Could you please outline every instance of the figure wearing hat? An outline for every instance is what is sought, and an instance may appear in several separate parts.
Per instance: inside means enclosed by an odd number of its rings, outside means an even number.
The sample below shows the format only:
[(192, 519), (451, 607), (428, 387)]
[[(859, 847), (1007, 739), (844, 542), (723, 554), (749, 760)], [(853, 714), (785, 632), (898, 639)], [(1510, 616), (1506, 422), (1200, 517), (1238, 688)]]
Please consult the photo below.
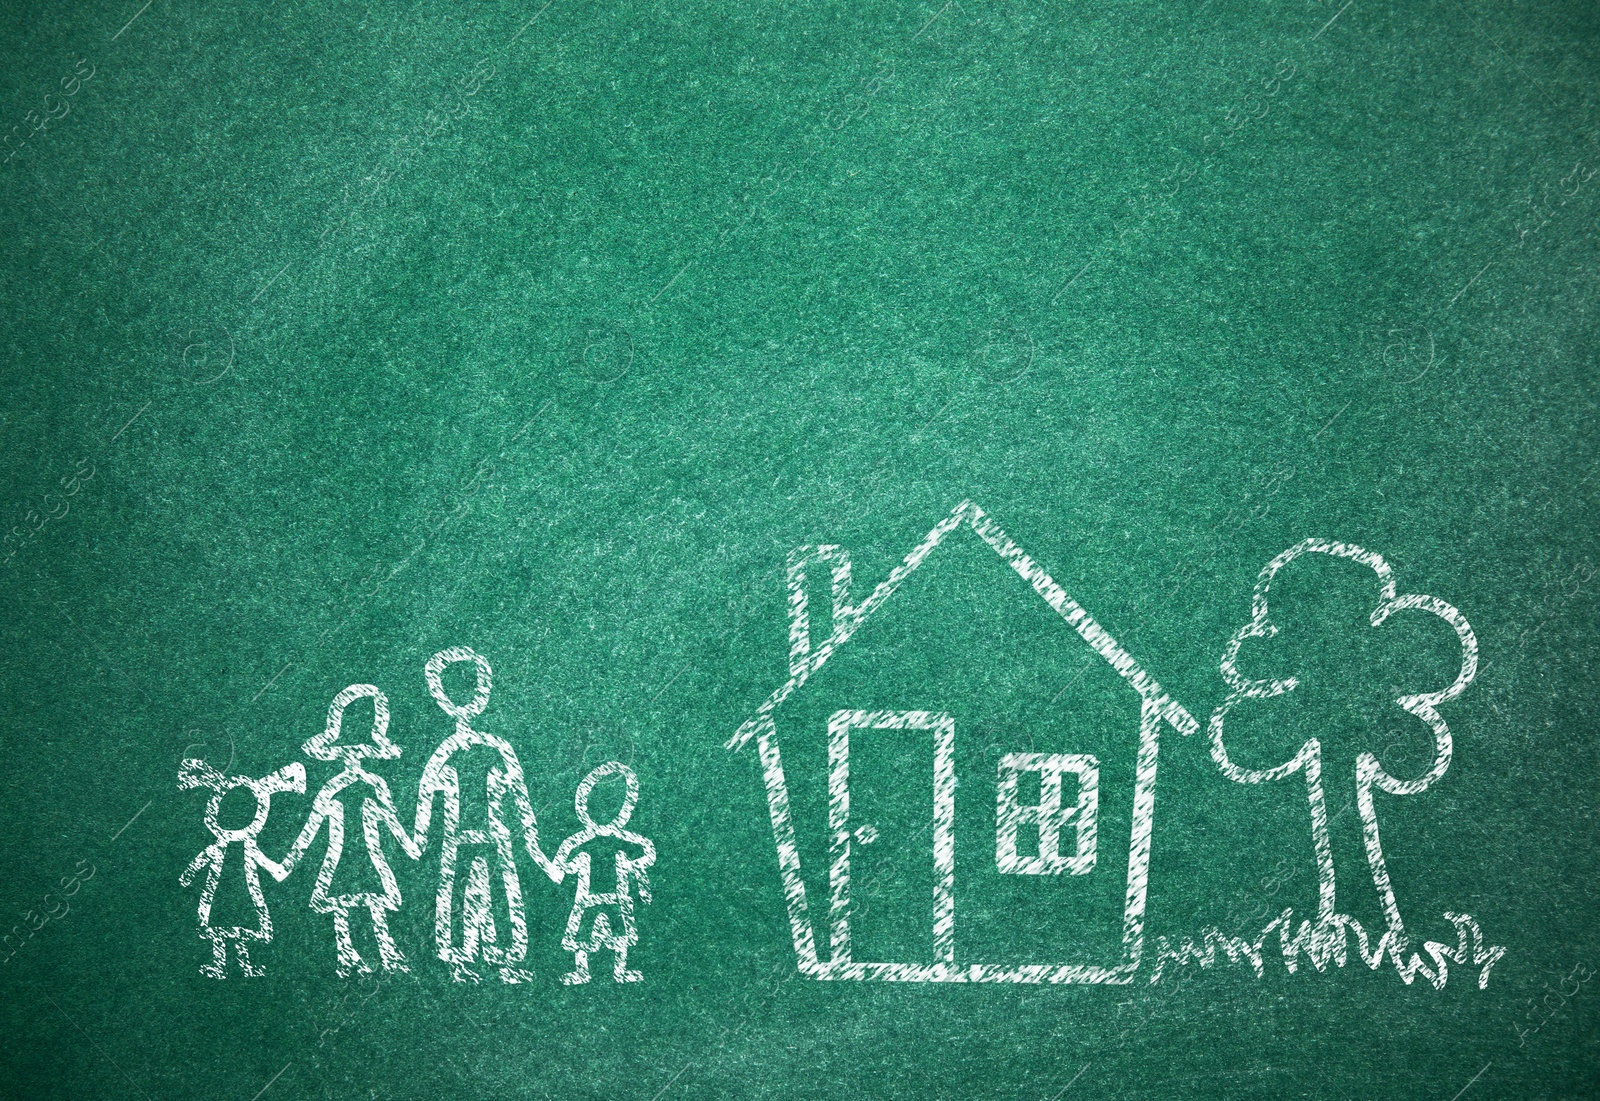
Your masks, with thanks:
[[(387, 737), (390, 714), (387, 698), (375, 685), (355, 684), (340, 691), (331, 702), (324, 731), (305, 742), (302, 751), (314, 760), (343, 762), (344, 769), (324, 784), (315, 796), (311, 815), (285, 859), (285, 868), (291, 872), (326, 823), (329, 843), (310, 900), (311, 910), (333, 915), (338, 975), (372, 971), (353, 946), (350, 929), (350, 910), (361, 908), (369, 912), (384, 971), (410, 971), (387, 926), (387, 912), (399, 909), (403, 898), (382, 846), (382, 832), (387, 829), (412, 859), (419, 859), (421, 851), (401, 825), (387, 781), (361, 767), (363, 758), (396, 759), (403, 750)], [(346, 825), (345, 804), (341, 796), (348, 790), (353, 803), (364, 783), (370, 791), (360, 803), (361, 837), (365, 844), (365, 861), (346, 862), (341, 873)], [(358, 699), (371, 698), (375, 714), (369, 742), (339, 743), (345, 710)], [(374, 874), (379, 889), (372, 890)]]
[[(255, 841), (267, 819), (273, 793), (306, 791), (304, 767), (297, 761), (259, 780), (244, 776), (225, 776), (200, 759), (190, 759), (181, 762), (178, 782), (180, 790), (207, 788), (212, 792), (204, 813), (204, 822), (215, 838), (180, 874), (180, 886), (188, 887), (201, 872), (205, 873), (198, 907), (199, 935), (212, 943), (213, 962), (200, 968), (202, 974), (221, 980), (227, 976), (227, 945), (232, 942), (242, 974), (257, 978), (265, 973), (249, 959), (249, 941), (271, 942), (272, 924), (259, 878), (259, 869), (264, 869), (280, 883), (289, 875), (288, 860), (283, 866), (269, 859)], [(241, 850), (243, 880), (255, 913), (255, 926), (214, 927), (211, 923), (212, 909), (231, 845)], [(217, 818), (225, 794), (237, 788), (247, 788), (257, 800), (252, 822), (240, 829), (223, 829)]]
[[(574, 955), (574, 969), (561, 980), (570, 985), (590, 982), (589, 959), (591, 952), (610, 949), (614, 954), (614, 980), (619, 983), (641, 981), (641, 971), (627, 969), (628, 949), (639, 940), (634, 903), (634, 887), (642, 903), (652, 899), (647, 869), (656, 859), (655, 847), (648, 838), (625, 828), (638, 801), (639, 783), (635, 773), (623, 763), (612, 761), (601, 765), (584, 777), (575, 794), (575, 809), (583, 828), (560, 844), (555, 861), (562, 871), (578, 877), (574, 902), (561, 944)], [(588, 803), (597, 782), (610, 775), (621, 776), (627, 786), (622, 804), (611, 822), (600, 826), (593, 821)], [(594, 890), (598, 879), (606, 879), (608, 871), (614, 878), (613, 890)]]
[[(438, 958), (450, 964), (455, 981), (478, 981), (479, 975), (469, 966), (478, 960), (497, 967), (504, 983), (530, 982), (533, 975), (518, 966), (527, 955), (528, 937), (510, 822), (519, 822), (527, 853), (554, 882), (561, 882), (562, 872), (539, 847), (535, 818), (519, 761), (511, 745), (500, 737), (472, 729), (471, 720), (485, 710), (493, 683), (490, 662), (469, 648), (457, 647), (437, 653), (428, 661), (424, 671), (431, 694), (442, 709), (456, 721), (456, 730), (433, 752), (420, 781), (413, 840), (418, 854), (426, 844), (434, 798), (443, 799), (444, 815), (439, 884), (436, 901), (435, 930)], [(481, 828), (461, 828), (462, 798), (456, 756), (476, 747), (490, 748), (497, 756), (487, 775), (487, 820)], [(443, 687), (442, 674), (447, 664), (472, 662), (477, 680), (473, 700), (457, 705)], [(456, 880), (461, 846), (492, 846), (493, 871), (489, 853), (472, 856), (461, 897), (459, 929), (456, 919)], [(491, 901), (497, 881), (510, 928), (510, 944), (502, 944)], [(508, 816), (508, 801), (516, 814)]]

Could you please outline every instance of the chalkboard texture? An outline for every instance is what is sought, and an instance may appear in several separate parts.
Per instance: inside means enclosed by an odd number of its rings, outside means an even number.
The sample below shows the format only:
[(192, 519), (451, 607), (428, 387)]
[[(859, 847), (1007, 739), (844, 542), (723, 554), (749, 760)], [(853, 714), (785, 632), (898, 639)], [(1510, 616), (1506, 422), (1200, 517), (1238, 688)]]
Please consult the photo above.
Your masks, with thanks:
[(1383, 1098), (1449, 1101), (1600, 1096), (1600, 943), (1595, 832), (1600, 8), (1565, 2), (830, 3), (226, 4), (44, 1), (0, 11), (0, 929), (0, 1095), (22, 1098)]

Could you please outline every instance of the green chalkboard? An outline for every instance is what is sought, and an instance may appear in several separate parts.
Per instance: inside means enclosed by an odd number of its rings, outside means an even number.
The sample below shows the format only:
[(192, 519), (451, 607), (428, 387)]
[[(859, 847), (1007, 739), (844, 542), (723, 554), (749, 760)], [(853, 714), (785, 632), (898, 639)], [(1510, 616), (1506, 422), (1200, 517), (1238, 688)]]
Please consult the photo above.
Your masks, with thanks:
[(710, 4), (228, 4), (10, 3), (0, 15), (0, 930), (0, 1095), (22, 1098), (1380, 1098), (1458, 1100), (1600, 1096), (1595, 709), (1600, 9), (1582, 3), (1348, 2)]

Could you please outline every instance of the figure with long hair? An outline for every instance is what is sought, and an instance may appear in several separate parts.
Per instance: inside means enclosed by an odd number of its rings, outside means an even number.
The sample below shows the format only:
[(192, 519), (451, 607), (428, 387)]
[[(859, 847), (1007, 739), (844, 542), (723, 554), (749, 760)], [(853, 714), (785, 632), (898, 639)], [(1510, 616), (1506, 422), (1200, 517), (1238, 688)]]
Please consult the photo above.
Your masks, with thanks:
[[(342, 761), (345, 768), (323, 785), (314, 798), (311, 815), (284, 861), (291, 872), (326, 824), (328, 843), (310, 901), (311, 910), (333, 916), (338, 973), (341, 977), (373, 970), (355, 949), (350, 930), (350, 911), (364, 908), (370, 916), (384, 971), (409, 971), (407, 965), (388, 928), (387, 913), (399, 909), (403, 898), (382, 846), (382, 832), (387, 828), (413, 860), (422, 855), (400, 822), (387, 781), (362, 767), (363, 758), (397, 759), (403, 751), (387, 737), (390, 714), (387, 698), (375, 685), (355, 683), (339, 692), (331, 703), (324, 731), (305, 742), (301, 750), (312, 759), (331, 762)], [(353, 800), (364, 783), (368, 790), (359, 807), (366, 861), (346, 862), (340, 873), (345, 837), (345, 792)], [(374, 718), (369, 742), (340, 743), (344, 712), (356, 700), (365, 698), (373, 700)], [(378, 890), (371, 889), (375, 873)]]

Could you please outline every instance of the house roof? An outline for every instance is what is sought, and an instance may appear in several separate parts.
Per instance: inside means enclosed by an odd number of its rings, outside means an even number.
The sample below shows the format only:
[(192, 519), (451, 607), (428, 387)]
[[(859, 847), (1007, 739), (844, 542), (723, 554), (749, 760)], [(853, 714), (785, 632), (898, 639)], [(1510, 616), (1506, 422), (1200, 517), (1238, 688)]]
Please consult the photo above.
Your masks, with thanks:
[[(842, 606), (844, 596), (836, 569), (835, 600), (840, 605), (829, 639), (791, 663), (791, 675), (760, 706), (725, 745), (736, 752), (772, 720), (772, 714), (840, 649), (872, 614), (876, 612), (942, 541), (960, 526), (969, 527), (1022, 577), (1077, 633), (1174, 727), (1187, 736), (1199, 729), (1195, 718), (1180, 705), (1076, 602), (981, 509), (969, 500), (964, 500), (946, 517), (940, 521), (860, 606)], [(803, 591), (796, 596), (797, 570), (790, 569), (791, 603), (804, 600)], [(844, 583), (848, 585), (848, 570), (845, 566)]]

